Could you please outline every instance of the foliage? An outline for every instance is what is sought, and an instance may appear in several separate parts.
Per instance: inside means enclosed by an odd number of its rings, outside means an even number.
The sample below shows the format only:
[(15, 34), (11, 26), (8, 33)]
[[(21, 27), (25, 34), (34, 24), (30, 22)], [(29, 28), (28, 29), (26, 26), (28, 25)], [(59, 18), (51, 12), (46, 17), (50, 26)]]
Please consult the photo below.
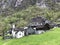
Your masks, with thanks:
[(60, 5), (59, 0), (45, 0), (46, 5), (50, 8), (49, 9), (56, 11), (60, 11)]
[[(12, 23), (15, 23), (17, 25), (17, 27), (24, 27), (24, 26), (27, 26), (32, 18), (37, 17), (37, 16), (42, 16), (48, 19), (48, 20), (55, 21), (56, 23), (57, 19), (59, 19), (60, 18), (60, 11), (48, 10), (48, 9), (42, 9), (34, 5), (34, 6), (31, 6), (26, 9), (21, 11), (18, 11), (18, 12), (12, 14), (12, 15), (9, 15), (9, 16), (2, 16), (0, 15), (0, 22), (2, 23), (0, 25), (7, 25), (7, 26), (0, 26), (1, 27), (0, 30), (3, 30), (3, 29), (1, 29), (1, 28), (5, 28), (6, 27), (6, 28), (9, 27), (9, 25), (12, 22)], [(11, 25), (10, 25), (11, 26)], [(5, 30), (6, 30), (6, 29)]]

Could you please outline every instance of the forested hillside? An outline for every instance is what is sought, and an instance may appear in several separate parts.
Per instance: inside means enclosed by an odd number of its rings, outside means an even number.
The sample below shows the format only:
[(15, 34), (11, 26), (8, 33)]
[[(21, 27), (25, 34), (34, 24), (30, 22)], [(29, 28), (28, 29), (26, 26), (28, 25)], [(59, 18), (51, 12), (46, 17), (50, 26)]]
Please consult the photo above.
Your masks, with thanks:
[(42, 16), (43, 16), (49, 20), (50, 20), (54, 22), (59, 22), (60, 16), (60, 1), (58, 0), (0, 0), (0, 30), (9, 30), (10, 27), (11, 29), (11, 25), (9, 24), (14, 23), (16, 24), (16, 27), (22, 27), (27, 26), (27, 25), (33, 17)]

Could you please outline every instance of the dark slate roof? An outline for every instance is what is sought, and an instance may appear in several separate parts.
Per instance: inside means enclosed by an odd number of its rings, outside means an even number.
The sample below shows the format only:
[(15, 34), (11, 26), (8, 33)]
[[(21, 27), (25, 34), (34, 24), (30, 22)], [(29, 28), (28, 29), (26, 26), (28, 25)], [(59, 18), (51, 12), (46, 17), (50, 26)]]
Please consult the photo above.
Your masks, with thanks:
[(24, 28), (15, 28), (15, 31), (24, 31)]
[(32, 18), (30, 24), (29, 22), (28, 26), (39, 28), (42, 28), (46, 26), (46, 24), (50, 25), (47, 27), (53, 28), (56, 24), (55, 25), (52, 21), (45, 19), (47, 18), (41, 17), (34, 17), (36, 18)]
[(41, 25), (45, 25), (45, 21), (48, 22), (45, 20), (48, 20), (43, 17), (34, 17), (36, 18), (32, 18), (30, 23), (27, 25), (32, 26), (36, 26)]
[(43, 23), (46, 19), (43, 17), (34, 17), (36, 18), (32, 18), (31, 21), (32, 22), (42, 22), (43, 20)]

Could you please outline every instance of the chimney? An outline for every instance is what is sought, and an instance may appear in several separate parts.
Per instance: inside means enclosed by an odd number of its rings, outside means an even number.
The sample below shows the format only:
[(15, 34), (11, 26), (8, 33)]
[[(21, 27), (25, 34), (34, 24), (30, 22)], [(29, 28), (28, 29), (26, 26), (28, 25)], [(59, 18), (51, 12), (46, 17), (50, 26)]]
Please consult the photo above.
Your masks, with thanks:
[(15, 24), (12, 24), (12, 28), (15, 29)]

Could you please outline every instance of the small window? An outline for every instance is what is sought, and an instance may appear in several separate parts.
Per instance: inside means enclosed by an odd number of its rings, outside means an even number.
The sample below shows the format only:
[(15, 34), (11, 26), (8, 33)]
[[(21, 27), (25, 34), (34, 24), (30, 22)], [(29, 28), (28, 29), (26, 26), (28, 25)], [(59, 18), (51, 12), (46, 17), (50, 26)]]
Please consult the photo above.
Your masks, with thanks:
[(19, 35), (21, 35), (20, 33)]
[(43, 25), (42, 22), (41, 25)]

